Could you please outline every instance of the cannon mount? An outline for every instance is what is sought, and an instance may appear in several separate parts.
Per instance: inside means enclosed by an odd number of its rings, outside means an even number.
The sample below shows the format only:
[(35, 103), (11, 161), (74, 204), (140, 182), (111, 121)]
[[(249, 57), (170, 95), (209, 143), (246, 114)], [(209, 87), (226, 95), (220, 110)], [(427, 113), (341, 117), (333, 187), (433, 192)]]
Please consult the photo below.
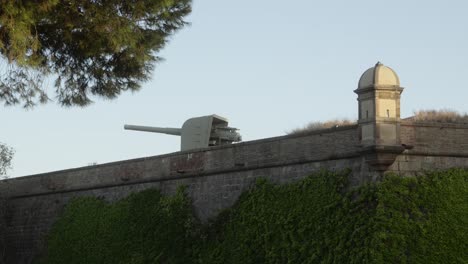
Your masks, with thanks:
[(229, 127), (227, 119), (217, 115), (210, 115), (208, 116), (196, 117), (188, 119), (182, 126), (182, 128), (171, 128), (142, 126), (128, 125), (124, 125), (124, 129), (167, 134), (181, 136), (181, 151), (187, 150), (203, 148), (234, 143), (242, 140), (237, 128)]

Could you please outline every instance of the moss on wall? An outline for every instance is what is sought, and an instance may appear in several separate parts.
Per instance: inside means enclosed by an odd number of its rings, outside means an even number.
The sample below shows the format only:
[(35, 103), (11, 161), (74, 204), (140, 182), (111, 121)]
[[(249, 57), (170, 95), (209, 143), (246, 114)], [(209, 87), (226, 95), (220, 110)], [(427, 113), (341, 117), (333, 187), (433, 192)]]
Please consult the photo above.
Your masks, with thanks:
[(149, 190), (134, 194), (117, 203), (110, 205), (96, 198), (79, 198), (70, 203), (64, 214), (56, 223), (49, 237), (48, 249), (42, 263), (463, 263), (468, 261), (466, 250), (468, 244), (468, 171), (451, 170), (443, 172), (434, 172), (420, 177), (404, 178), (390, 174), (382, 182), (350, 191), (346, 190), (347, 173), (320, 172), (296, 183), (285, 185), (274, 185), (261, 179), (252, 190), (244, 193), (234, 207), (225, 211), (210, 223), (200, 225), (192, 214), (190, 202), (180, 189), (175, 196), (165, 197), (156, 190)]

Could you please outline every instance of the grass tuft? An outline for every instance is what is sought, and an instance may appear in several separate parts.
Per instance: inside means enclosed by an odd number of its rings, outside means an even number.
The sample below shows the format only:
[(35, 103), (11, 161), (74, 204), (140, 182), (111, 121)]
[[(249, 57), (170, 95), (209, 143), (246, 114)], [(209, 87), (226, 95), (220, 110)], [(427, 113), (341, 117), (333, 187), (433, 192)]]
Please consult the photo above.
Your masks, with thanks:
[(332, 119), (334, 120), (330, 120), (322, 122), (319, 121), (315, 122), (311, 122), (303, 127), (292, 129), (293, 130), (287, 132), (288, 135), (290, 135), (305, 134), (309, 132), (318, 130), (344, 126), (354, 125), (358, 122), (347, 119)]
[(408, 120), (420, 122), (432, 122), (451, 123), (455, 123), (468, 124), (468, 114), (464, 113), (463, 114), (453, 110), (448, 109), (436, 110), (423, 110), (415, 111), (413, 117), (408, 118)]

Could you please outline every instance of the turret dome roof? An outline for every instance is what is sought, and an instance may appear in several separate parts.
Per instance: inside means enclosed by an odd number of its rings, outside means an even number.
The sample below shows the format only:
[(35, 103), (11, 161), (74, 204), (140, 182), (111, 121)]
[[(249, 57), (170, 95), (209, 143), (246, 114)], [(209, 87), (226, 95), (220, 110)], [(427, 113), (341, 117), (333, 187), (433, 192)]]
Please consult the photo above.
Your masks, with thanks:
[(367, 88), (376, 87), (399, 87), (400, 85), (399, 77), (398, 76), (393, 69), (382, 64), (382, 63), (378, 62), (375, 66), (370, 68), (363, 73), (359, 81), (358, 90)]

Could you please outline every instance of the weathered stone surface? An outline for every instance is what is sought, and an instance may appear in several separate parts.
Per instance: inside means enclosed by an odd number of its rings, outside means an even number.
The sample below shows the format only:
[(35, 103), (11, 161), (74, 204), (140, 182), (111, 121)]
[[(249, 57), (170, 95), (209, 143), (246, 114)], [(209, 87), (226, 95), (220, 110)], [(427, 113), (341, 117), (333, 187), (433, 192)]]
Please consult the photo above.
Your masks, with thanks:
[[(311, 132), (305, 135), (278, 137), (188, 152), (180, 152), (158, 156), (111, 163), (94, 166), (11, 179), (0, 182), (0, 194), (8, 198), (6, 211), (3, 218), (7, 227), (4, 233), (6, 258), (6, 263), (30, 263), (44, 246), (45, 236), (65, 205), (71, 198), (81, 196), (92, 196), (101, 197), (109, 201), (115, 201), (132, 193), (151, 188), (157, 188), (167, 194), (174, 193), (178, 186), (186, 184), (188, 195), (191, 197), (196, 214), (204, 221), (214, 216), (222, 210), (233, 205), (241, 193), (251, 187), (257, 178), (266, 178), (278, 183), (288, 183), (307, 176), (321, 169), (336, 170), (351, 168), (350, 182), (352, 186), (358, 186), (365, 182), (378, 180), (384, 174), (369, 167), (359, 139), (358, 125)], [(422, 124), (401, 122), (401, 143), (407, 146), (405, 150), (386, 171), (404, 175), (414, 175), (424, 170), (458, 167), (468, 167), (468, 126), (436, 124)]]

